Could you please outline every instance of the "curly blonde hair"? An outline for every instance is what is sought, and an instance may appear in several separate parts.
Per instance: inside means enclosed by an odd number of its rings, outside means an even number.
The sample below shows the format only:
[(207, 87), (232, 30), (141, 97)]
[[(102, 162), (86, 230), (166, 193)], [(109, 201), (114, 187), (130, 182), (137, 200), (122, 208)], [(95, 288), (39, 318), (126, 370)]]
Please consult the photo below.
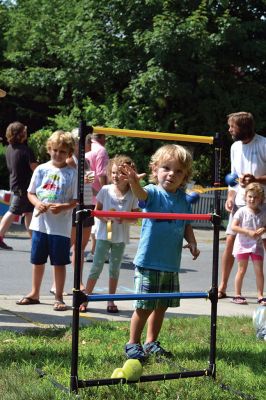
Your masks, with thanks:
[(190, 152), (182, 146), (173, 144), (169, 144), (161, 147), (155, 152), (151, 158), (149, 165), (151, 172), (150, 177), (150, 181), (157, 184), (158, 182), (157, 176), (155, 174), (155, 168), (166, 161), (170, 160), (173, 161), (177, 161), (184, 170), (185, 172), (185, 176), (181, 186), (184, 187), (188, 182), (191, 176), (192, 172), (192, 156)]
[(54, 132), (53, 132), (51, 136), (48, 139), (46, 143), (46, 148), (48, 152), (52, 149), (51, 148), (52, 144), (61, 145), (62, 145), (66, 146), (68, 153), (71, 154), (74, 152), (75, 146), (75, 142), (71, 133), (70, 132), (66, 132), (62, 130), (58, 130)]

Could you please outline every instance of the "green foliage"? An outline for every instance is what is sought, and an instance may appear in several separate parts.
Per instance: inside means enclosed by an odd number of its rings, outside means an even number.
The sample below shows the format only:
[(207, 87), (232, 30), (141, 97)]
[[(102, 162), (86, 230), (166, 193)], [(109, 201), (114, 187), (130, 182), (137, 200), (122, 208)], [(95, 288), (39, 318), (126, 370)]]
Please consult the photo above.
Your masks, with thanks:
[(48, 154), (47, 155), (46, 145), (47, 139), (51, 136), (52, 132), (51, 130), (45, 130), (43, 129), (38, 131), (31, 135), (30, 136), (28, 140), (28, 143), (34, 153), (35, 156), (38, 163), (43, 163), (49, 160), (50, 158)]
[[(99, 399), (148, 400), (155, 398), (159, 400), (174, 400), (178, 398), (186, 400), (231, 400), (238, 393), (239, 397), (247, 398), (255, 396), (256, 400), (265, 400), (265, 363), (264, 358), (265, 342), (256, 339), (251, 319), (247, 317), (220, 317), (217, 322), (216, 375), (216, 380), (206, 377), (202, 377), (151, 382), (128, 385), (113, 385), (79, 389), (79, 399), (95, 398)], [(71, 349), (71, 329), (33, 329), (23, 333), (0, 331), (1, 372), (0, 391), (1, 400), (34, 400), (38, 399), (47, 400), (75, 399), (77, 394), (67, 394), (52, 385), (52, 381), (61, 384), (67, 389), (70, 383)], [(191, 371), (208, 369), (210, 342), (209, 335), (210, 317), (180, 318), (165, 319), (161, 335), (162, 346), (175, 354), (175, 359), (157, 362), (151, 358), (144, 366), (143, 375), (168, 373), (182, 371)], [(82, 380), (109, 378), (115, 368), (120, 367), (125, 363), (124, 347), (129, 335), (129, 324), (125, 322), (107, 322), (94, 321), (89, 326), (79, 328), (79, 346), (78, 377)], [(39, 368), (47, 374), (40, 380), (34, 368)], [(221, 390), (221, 384), (226, 385), (229, 390)]]
[(6, 147), (4, 147), (0, 142), (0, 187), (1, 191), (3, 189), (9, 190), (9, 173), (6, 164), (5, 154), (6, 152)]
[[(134, 129), (202, 135), (211, 135), (215, 132), (223, 132), (226, 128), (226, 115), (232, 111), (247, 110), (255, 115), (257, 131), (262, 134), (266, 132), (265, 117), (266, 98), (265, 93), (265, 60), (266, 56), (265, 35), (265, 1), (239, 0), (193, 0), (175, 1), (153, 0), (105, 0), (68, 0), (66, 8), (64, 0), (25, 0), (15, 2), (0, 2), (0, 86), (7, 90), (8, 96), (1, 100), (1, 127), (5, 128), (12, 118), (25, 121), (31, 131), (47, 128), (71, 129), (78, 124), (80, 117), (85, 115), (88, 124)], [(115, 140), (109, 140), (111, 155), (121, 151), (121, 143), (125, 151), (132, 151), (140, 164), (150, 156), (157, 144), (144, 144), (133, 139)], [(202, 170), (199, 179), (205, 177)], [(226, 152), (230, 143), (227, 138)]]

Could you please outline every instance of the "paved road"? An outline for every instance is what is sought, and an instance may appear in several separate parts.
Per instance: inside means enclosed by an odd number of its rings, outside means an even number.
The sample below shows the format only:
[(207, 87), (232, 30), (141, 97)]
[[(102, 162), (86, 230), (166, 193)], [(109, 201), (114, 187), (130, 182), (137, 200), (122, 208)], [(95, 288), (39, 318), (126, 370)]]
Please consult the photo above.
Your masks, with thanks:
[[(27, 306), (22, 307), (15, 304), (15, 301), (28, 292), (31, 286), (30, 241), (22, 228), (14, 225), (6, 240), (15, 249), (11, 251), (0, 250), (0, 271), (1, 275), (0, 288), (0, 328), (13, 328), (19, 330), (32, 326), (40, 326), (53, 325), (64, 326), (72, 323), (72, 295), (65, 297), (69, 310), (63, 313), (55, 312), (52, 307), (54, 298), (49, 292), (52, 278), (52, 271), (51, 266), (47, 264), (41, 292), (41, 305)], [(181, 286), (181, 291), (208, 291), (211, 285), (211, 280), (213, 235), (212, 230), (195, 230), (201, 254), (197, 261), (193, 261), (187, 249), (183, 251), (180, 276)], [(237, 315), (247, 315), (251, 317), (256, 306), (256, 292), (255, 277), (251, 264), (244, 282), (243, 293), (247, 296), (249, 304), (244, 306), (232, 304), (229, 298), (221, 300), (218, 305), (218, 315), (232, 316)], [(131, 242), (126, 249), (119, 282), (118, 293), (133, 293), (133, 268), (132, 261), (135, 254), (139, 236), (139, 227), (131, 227)], [(111, 315), (106, 312), (106, 302), (91, 303), (89, 312), (81, 317), (81, 324), (90, 323), (92, 319), (96, 318), (100, 320), (130, 320), (132, 312), (132, 301), (123, 301), (118, 304), (120, 310), (119, 314)], [(167, 314), (169, 317), (179, 315), (210, 315), (210, 302), (203, 299), (187, 299), (181, 301), (181, 308), (173, 309)], [(107, 263), (95, 289), (95, 293), (107, 293), (108, 271)], [(67, 276), (65, 290), (71, 294), (73, 285), (73, 272), (70, 264), (67, 269)], [(224, 233), (221, 231), (220, 250), (220, 259), (224, 246)], [(228, 290), (228, 295), (233, 295), (233, 275)], [(85, 277), (91, 263), (85, 262), (84, 271)]]

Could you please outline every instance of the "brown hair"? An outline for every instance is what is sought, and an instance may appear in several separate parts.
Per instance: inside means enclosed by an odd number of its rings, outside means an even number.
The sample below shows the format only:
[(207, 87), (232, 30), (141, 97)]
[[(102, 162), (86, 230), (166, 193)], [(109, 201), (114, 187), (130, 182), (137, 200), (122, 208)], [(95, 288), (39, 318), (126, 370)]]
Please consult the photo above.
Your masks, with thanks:
[(245, 187), (245, 197), (246, 197), (248, 192), (250, 191), (255, 193), (257, 196), (261, 198), (261, 205), (264, 201), (264, 196), (265, 198), (264, 189), (259, 183), (254, 182), (252, 183), (251, 183)]
[(136, 170), (136, 166), (134, 162), (129, 156), (123, 155), (116, 155), (115, 157), (109, 160), (107, 167), (107, 175), (109, 180), (111, 180), (112, 170), (113, 165), (122, 166), (123, 164), (127, 164), (131, 166), (134, 170)]
[(192, 172), (192, 157), (189, 151), (182, 146), (173, 144), (169, 144), (161, 147), (154, 153), (151, 159), (149, 166), (151, 170), (150, 179), (151, 182), (158, 183), (158, 179), (154, 174), (155, 167), (164, 162), (170, 160), (178, 161), (185, 172), (185, 176), (181, 186), (184, 187), (189, 180), (191, 176)]
[(46, 143), (46, 148), (48, 152), (49, 152), (53, 143), (57, 144), (58, 145), (62, 145), (66, 146), (69, 154), (71, 154), (74, 152), (75, 146), (75, 142), (71, 133), (70, 132), (66, 132), (62, 130), (58, 130), (54, 132), (53, 133), (48, 139)]
[(233, 121), (239, 128), (241, 133), (245, 135), (250, 136), (254, 135), (255, 131), (255, 126), (254, 119), (252, 114), (248, 112), (235, 112), (237, 113), (232, 113), (227, 116), (227, 121)]
[(26, 128), (25, 125), (20, 122), (16, 121), (8, 125), (7, 129), (6, 130), (6, 136), (8, 143), (12, 144), (16, 144), (21, 143), (21, 138), (22, 138)]

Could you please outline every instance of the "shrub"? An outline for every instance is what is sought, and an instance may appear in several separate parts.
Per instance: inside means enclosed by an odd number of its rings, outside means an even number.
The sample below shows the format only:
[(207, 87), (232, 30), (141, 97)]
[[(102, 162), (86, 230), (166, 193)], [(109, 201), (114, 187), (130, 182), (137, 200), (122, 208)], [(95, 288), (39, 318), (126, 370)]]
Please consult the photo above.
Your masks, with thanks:
[(31, 134), (28, 140), (28, 143), (30, 147), (33, 151), (35, 156), (38, 163), (43, 163), (49, 160), (50, 158), (46, 150), (46, 143), (47, 139), (51, 136), (52, 132), (53, 131), (49, 130), (42, 129), (32, 134)]
[(0, 189), (3, 189), (8, 190), (9, 188), (9, 173), (6, 165), (6, 161), (5, 157), (6, 147), (1, 144), (0, 145)]

